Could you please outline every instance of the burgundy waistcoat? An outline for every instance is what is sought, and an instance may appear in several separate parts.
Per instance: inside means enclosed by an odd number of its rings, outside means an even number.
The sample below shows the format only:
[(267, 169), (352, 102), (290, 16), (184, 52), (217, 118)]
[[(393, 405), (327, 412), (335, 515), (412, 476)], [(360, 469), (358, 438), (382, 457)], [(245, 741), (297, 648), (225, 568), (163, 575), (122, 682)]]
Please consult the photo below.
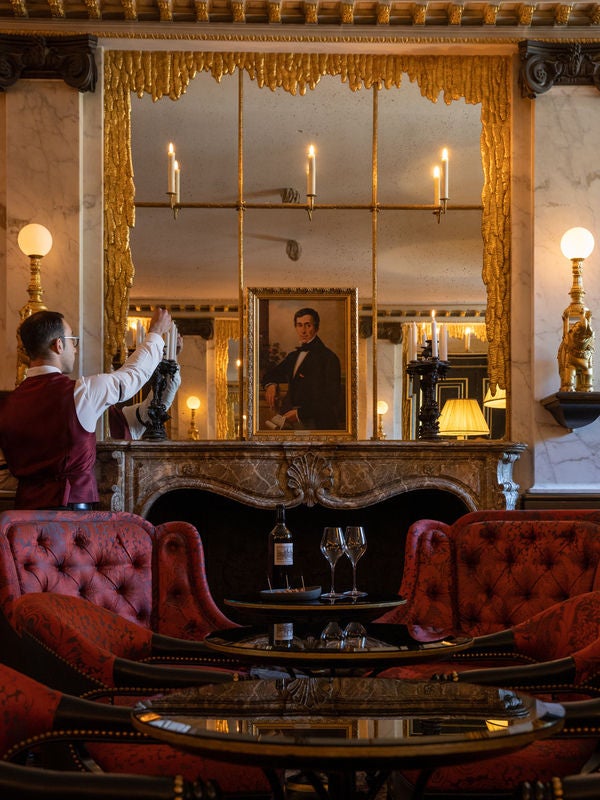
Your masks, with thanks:
[(0, 444), (11, 472), (19, 481), (16, 497), (16, 507), (23, 509), (50, 508), (73, 503), (98, 501), (98, 492), (94, 472), (96, 456), (96, 436), (84, 430), (77, 417), (74, 401), (74, 380), (60, 373), (50, 373), (28, 378), (8, 395), (0, 410)]

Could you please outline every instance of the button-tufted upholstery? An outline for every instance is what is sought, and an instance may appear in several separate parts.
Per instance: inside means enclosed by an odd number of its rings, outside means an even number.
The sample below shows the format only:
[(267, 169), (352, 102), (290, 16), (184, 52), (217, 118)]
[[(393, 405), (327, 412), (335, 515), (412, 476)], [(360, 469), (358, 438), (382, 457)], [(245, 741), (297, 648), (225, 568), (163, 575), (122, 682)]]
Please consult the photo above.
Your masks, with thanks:
[(12, 604), (25, 593), (48, 592), (83, 597), (155, 632), (185, 639), (202, 639), (211, 631), (235, 625), (216, 606), (207, 584), (202, 543), (197, 530), (187, 522), (169, 522), (155, 527), (139, 516), (122, 512), (19, 511), (13, 510), (0, 514), (0, 607), (6, 628), (12, 630)]
[(432, 520), (420, 520), (412, 525), (407, 536), (404, 572), (399, 594), (407, 599), (407, 604), (383, 616), (381, 622), (402, 622), (414, 627), (415, 636), (461, 631), (476, 636), (512, 627), (542, 610), (575, 595), (600, 589), (600, 512), (593, 510), (545, 510), (541, 511), (482, 511), (466, 514), (451, 525)]

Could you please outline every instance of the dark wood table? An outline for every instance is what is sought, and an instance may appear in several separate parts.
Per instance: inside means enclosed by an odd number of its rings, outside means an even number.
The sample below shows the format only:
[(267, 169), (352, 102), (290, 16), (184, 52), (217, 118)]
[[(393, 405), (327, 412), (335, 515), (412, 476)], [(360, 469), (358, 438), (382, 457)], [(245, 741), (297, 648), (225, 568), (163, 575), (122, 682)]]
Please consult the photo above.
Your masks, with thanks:
[[(321, 677), (280, 680), (243, 681), (193, 688), (151, 700), (132, 712), (135, 728), (180, 749), (216, 759), (261, 767), (268, 776), (277, 798), (285, 797), (279, 778), (282, 769), (301, 769), (323, 799), (350, 800), (356, 796), (356, 772), (366, 771), (372, 776), (369, 797), (374, 798), (392, 770), (407, 768), (422, 770), (412, 797), (422, 797), (429, 775), (436, 767), (492, 757), (519, 749), (538, 739), (550, 736), (563, 728), (564, 710), (559, 704), (547, 703), (514, 691), (461, 683), (443, 683), (370, 678)], [(320, 773), (326, 773), (326, 782), (320, 781)]]
[(291, 593), (287, 597), (283, 594), (280, 600), (266, 599), (260, 595), (235, 599), (225, 599), (224, 603), (235, 618), (247, 623), (274, 621), (309, 622), (324, 621), (324, 623), (335, 620), (344, 624), (350, 621), (370, 621), (382, 615), (387, 611), (406, 603), (405, 599), (397, 595), (385, 596), (368, 595), (364, 597), (354, 598), (344, 596), (333, 600), (319, 597), (311, 600), (296, 600), (298, 595)]

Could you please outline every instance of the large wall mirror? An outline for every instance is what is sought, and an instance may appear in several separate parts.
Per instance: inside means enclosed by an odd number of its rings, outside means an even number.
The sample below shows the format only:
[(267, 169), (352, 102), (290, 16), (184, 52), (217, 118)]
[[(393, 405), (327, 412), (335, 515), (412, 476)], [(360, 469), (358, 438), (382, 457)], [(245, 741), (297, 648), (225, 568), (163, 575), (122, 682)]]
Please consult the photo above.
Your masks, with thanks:
[[(507, 389), (510, 252), (510, 172), (509, 59), (498, 57), (293, 56), (244, 53), (110, 53), (106, 57), (106, 365), (120, 361), (126, 352), (128, 318), (144, 317), (156, 301), (170, 306), (185, 341), (180, 357), (182, 384), (169, 422), (171, 439), (188, 439), (190, 394), (202, 400), (194, 420), (201, 438), (236, 438), (240, 434), (249, 389), (243, 364), (249, 349), (243, 304), (246, 288), (357, 289), (359, 318), (356, 431), (360, 439), (371, 439), (380, 425), (389, 439), (415, 438), (415, 407), (406, 373), (408, 331), (415, 321), (419, 337), (429, 335), (431, 309), (447, 327), (451, 365), (439, 398), (476, 396), (481, 402), (487, 390)], [(443, 146), (449, 149), (449, 202), (446, 214), (434, 215), (434, 165), (439, 164)], [(173, 141), (180, 166), (180, 209), (172, 212), (167, 194), (167, 146)], [(305, 209), (307, 149), (316, 147), (316, 207), (310, 216)], [(492, 438), (505, 437), (505, 412), (485, 408)], [(289, 337), (278, 343), (284, 352), (297, 345), (291, 319)], [(389, 407), (385, 418), (377, 416), (377, 400)]]

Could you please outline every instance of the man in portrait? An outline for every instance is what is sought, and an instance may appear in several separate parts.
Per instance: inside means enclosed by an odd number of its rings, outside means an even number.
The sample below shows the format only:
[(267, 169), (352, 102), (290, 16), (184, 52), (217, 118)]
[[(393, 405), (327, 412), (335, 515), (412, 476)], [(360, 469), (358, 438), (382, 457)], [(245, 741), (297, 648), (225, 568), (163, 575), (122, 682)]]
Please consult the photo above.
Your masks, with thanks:
[[(337, 430), (345, 428), (345, 407), (343, 402), (340, 360), (336, 354), (324, 344), (318, 335), (320, 320), (318, 312), (312, 308), (300, 308), (294, 315), (294, 326), (300, 345), (275, 366), (267, 369), (263, 377), (266, 402), (275, 415), (269, 427), (287, 427), (310, 430)], [(288, 390), (283, 390), (285, 384)]]

